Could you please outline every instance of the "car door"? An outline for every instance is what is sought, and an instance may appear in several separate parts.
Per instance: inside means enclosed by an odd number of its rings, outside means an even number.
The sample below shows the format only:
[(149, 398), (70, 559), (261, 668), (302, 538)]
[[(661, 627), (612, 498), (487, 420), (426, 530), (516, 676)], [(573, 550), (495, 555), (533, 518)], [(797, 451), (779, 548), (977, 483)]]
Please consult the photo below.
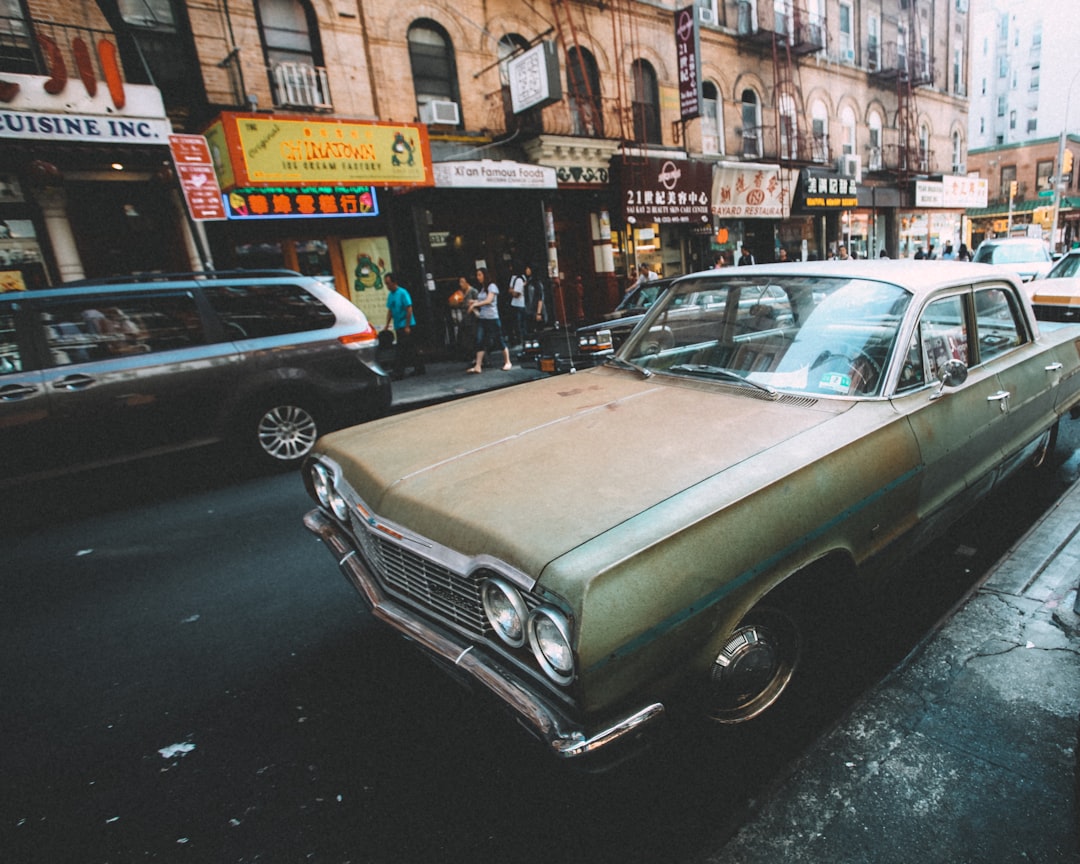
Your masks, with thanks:
[(953, 359), (968, 364), (972, 325), (969, 314), (970, 290), (956, 290), (925, 303), (912, 337), (894, 406), (908, 418), (920, 449), (922, 461), (916, 540), (928, 539), (964, 512), (993, 487), (996, 471), (1003, 458), (1002, 443), (1006, 438), (1002, 388), (995, 371), (986, 364), (970, 367), (966, 381), (958, 386), (942, 388), (937, 382), (946, 363)]
[(207, 340), (204, 322), (192, 291), (177, 290), (154, 292), (135, 291), (81, 295), (45, 300), (40, 306), (46, 356), (43, 378), (58, 426), (58, 447), (78, 462), (111, 460), (158, 448), (166, 449), (214, 437), (221, 407), (235, 385), (235, 356), (228, 342)]
[(53, 419), (41, 370), (37, 367), (31, 331), (26, 327), (30, 314), (22, 300), (0, 304), (0, 479), (6, 479), (40, 470), (50, 464), (51, 442), (54, 431)]
[(977, 362), (985, 365), (997, 375), (1001, 394), (999, 405), (1003, 415), (1001, 448), (1005, 459), (1000, 474), (1007, 474), (1033, 454), (1041, 434), (1055, 422), (1055, 402), (1062, 364), (1040, 344), (1035, 341), (1026, 322), (1020, 298), (1008, 283), (989, 282), (973, 286), (973, 305), (977, 339)]

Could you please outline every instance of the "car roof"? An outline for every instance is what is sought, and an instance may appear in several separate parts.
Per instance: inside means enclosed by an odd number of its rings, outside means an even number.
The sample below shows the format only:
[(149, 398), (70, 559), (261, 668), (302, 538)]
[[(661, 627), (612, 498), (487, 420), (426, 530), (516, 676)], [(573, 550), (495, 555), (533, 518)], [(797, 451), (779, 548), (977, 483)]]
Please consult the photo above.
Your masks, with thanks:
[(218, 283), (227, 282), (237, 285), (243, 285), (255, 281), (264, 284), (268, 281), (280, 280), (295, 284), (299, 282), (310, 285), (319, 281), (291, 270), (275, 269), (271, 270), (246, 270), (196, 271), (180, 273), (150, 273), (79, 280), (63, 283), (49, 288), (0, 294), (0, 299), (17, 299), (26, 300), (39, 298), (50, 299), (80, 296), (105, 292), (112, 294), (166, 290), (180, 286), (186, 289), (199, 288)]
[(939, 289), (992, 278), (1010, 283), (1019, 289), (1022, 284), (1014, 271), (997, 265), (979, 264), (949, 260), (869, 259), (850, 259), (842, 261), (777, 263), (725, 268), (689, 274), (677, 280), (763, 276), (768, 277), (842, 277), (887, 282), (899, 285), (917, 296), (929, 294)]

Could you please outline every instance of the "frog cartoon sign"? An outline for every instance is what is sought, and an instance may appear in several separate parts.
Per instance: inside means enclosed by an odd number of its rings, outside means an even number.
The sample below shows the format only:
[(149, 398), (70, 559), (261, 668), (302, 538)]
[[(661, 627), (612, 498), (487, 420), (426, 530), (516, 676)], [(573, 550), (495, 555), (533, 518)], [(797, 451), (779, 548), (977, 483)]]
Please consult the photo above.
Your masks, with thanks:
[(378, 322), (386, 319), (386, 293), (383, 276), (392, 269), (389, 241), (385, 236), (361, 238), (343, 238), (340, 242), (341, 250), (349, 285), (349, 299), (367, 315), (369, 320)]

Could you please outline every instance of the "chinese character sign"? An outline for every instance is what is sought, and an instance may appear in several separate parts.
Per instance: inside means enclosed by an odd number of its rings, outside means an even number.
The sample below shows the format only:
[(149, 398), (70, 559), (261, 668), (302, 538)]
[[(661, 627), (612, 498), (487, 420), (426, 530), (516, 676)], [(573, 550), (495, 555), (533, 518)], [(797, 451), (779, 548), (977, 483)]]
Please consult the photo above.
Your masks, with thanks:
[(695, 6), (690, 6), (675, 12), (675, 38), (678, 69), (678, 75), (681, 119), (686, 120), (701, 116), (700, 42)]

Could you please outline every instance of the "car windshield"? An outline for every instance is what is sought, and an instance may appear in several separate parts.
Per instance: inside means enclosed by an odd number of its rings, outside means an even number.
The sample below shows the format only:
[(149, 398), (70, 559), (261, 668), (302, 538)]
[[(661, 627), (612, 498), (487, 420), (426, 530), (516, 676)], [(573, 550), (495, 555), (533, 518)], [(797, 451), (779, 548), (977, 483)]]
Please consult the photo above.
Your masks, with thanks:
[(676, 283), (656, 304), (617, 355), (621, 365), (632, 364), (646, 372), (733, 383), (771, 392), (783, 390), (818, 395), (879, 396), (903, 316), (911, 299), (910, 293), (898, 285), (872, 280), (798, 275), (739, 275), (691, 277)]
[(1034, 242), (1032, 243), (1008, 243), (998, 244), (982, 247), (978, 251), (975, 259), (976, 263), (1011, 264), (1050, 260), (1048, 252), (1041, 243)]
[(1067, 278), (1080, 276), (1080, 253), (1070, 253), (1057, 262), (1047, 275), (1050, 278)]

